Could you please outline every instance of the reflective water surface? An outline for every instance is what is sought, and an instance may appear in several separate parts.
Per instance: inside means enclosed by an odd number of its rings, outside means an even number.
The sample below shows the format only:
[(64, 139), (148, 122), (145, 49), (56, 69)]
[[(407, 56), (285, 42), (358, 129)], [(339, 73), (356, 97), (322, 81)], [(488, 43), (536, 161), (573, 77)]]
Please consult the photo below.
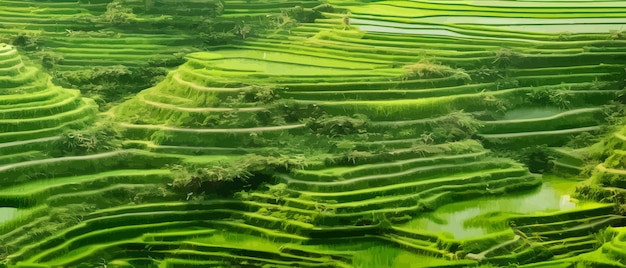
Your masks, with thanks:
[[(572, 209), (578, 206), (588, 205), (591, 203), (580, 203), (569, 195), (573, 190), (578, 181), (562, 178), (545, 176), (543, 185), (537, 190), (517, 195), (509, 195), (493, 197), (488, 197), (445, 205), (439, 208), (435, 212), (427, 213), (422, 217), (417, 218), (402, 226), (414, 229), (437, 233), (446, 232), (451, 234), (456, 238), (463, 238), (474, 237), (490, 233), (490, 229), (506, 229), (506, 215), (514, 215), (538, 212), (547, 212)], [(502, 223), (498, 226), (492, 226), (486, 223), (491, 221)]]

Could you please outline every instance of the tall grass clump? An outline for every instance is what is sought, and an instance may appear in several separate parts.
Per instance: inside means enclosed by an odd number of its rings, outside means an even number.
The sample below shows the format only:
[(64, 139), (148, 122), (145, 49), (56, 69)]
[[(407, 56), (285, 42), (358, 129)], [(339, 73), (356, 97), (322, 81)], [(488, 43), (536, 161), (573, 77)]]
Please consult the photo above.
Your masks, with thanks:
[(457, 69), (444, 65), (442, 65), (428, 58), (424, 58), (414, 64), (402, 66), (403, 72), (404, 70), (403, 80), (408, 80), (417, 78), (421, 79), (438, 78), (450, 77), (456, 79), (468, 81), (471, 80), (470, 75), (466, 73), (463, 69)]

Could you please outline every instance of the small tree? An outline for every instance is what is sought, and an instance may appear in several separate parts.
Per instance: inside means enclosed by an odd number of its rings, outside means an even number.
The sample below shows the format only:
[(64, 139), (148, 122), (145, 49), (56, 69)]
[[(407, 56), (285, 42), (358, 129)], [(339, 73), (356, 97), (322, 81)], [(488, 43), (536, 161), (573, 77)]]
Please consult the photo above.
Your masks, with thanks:
[(253, 31), (253, 30), (252, 26), (244, 21), (242, 21), (242, 22), (236, 25), (233, 30), (234, 34), (241, 37), (242, 39), (246, 39), (246, 37), (250, 35)]

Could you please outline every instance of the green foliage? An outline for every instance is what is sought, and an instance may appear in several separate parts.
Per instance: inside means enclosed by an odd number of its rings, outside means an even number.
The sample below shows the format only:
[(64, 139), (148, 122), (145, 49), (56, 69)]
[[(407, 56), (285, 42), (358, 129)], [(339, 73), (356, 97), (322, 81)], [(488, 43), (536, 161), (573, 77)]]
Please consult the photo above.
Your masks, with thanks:
[(618, 234), (618, 232), (617, 232), (610, 227), (599, 230), (598, 232), (594, 233), (593, 234), (597, 242), (595, 246), (596, 249), (600, 248), (603, 245), (612, 241)]
[(337, 142), (334, 142), (333, 146), (336, 151), (339, 152), (348, 152), (353, 150), (356, 148), (356, 144), (354, 142), (347, 140), (341, 140)]
[(107, 110), (116, 103), (121, 101), (128, 96), (155, 85), (167, 74), (166, 68), (154, 67), (148, 65), (136, 67), (128, 67), (120, 65), (106, 67), (98, 67), (77, 71), (55, 73), (54, 82), (67, 88), (75, 88), (80, 89), (85, 96), (93, 98), (100, 106), (101, 111)]
[(610, 156), (605, 160), (605, 167), (609, 168), (620, 169), (626, 169), (626, 154), (624, 154), (624, 151), (619, 150), (621, 151), (616, 151)]
[(106, 120), (102, 120), (90, 128), (83, 130), (73, 130), (63, 134), (61, 139), (55, 142), (53, 154), (58, 156), (75, 155), (84, 155), (115, 150), (121, 148), (122, 135), (118, 127), (112, 121)]
[(365, 160), (375, 155), (372, 152), (368, 151), (351, 150), (351, 151), (344, 153), (344, 161), (337, 164), (342, 164), (355, 165), (357, 164), (357, 160), (361, 160), (361, 159)]
[(499, 90), (515, 88), (519, 87), (519, 81), (510, 76), (506, 75), (496, 81), (496, 89)]
[(598, 142), (599, 142), (600, 138), (596, 135), (594, 135), (588, 132), (584, 132), (577, 134), (572, 136), (572, 137), (566, 145), (568, 147), (576, 149), (581, 148), (587, 147)]
[(257, 102), (264, 104), (269, 104), (274, 102), (279, 99), (279, 97), (277, 93), (274, 89), (274, 88), (266, 86), (261, 86), (259, 87), (255, 87), (253, 91), (254, 91), (254, 100)]
[(603, 106), (603, 113), (605, 117), (605, 120), (608, 126), (613, 130), (617, 130), (617, 128), (622, 128), (626, 123), (626, 105), (622, 103), (616, 101), (612, 101), (607, 104)]
[(550, 91), (549, 98), (549, 103), (558, 107), (562, 109), (568, 109), (570, 106), (570, 102), (569, 98), (571, 97), (571, 93), (567, 90), (561, 89), (558, 90)]
[(325, 203), (319, 202), (315, 202), (314, 208), (318, 215), (331, 215), (336, 213), (336, 208), (333, 207), (332, 204)]
[(305, 122), (306, 126), (314, 133), (317, 135), (322, 135), (331, 138), (348, 135), (367, 133), (367, 128), (369, 120), (366, 115), (356, 114), (351, 117), (345, 116), (337, 116), (331, 117), (326, 115), (316, 118), (311, 118)]
[(203, 43), (208, 46), (213, 46), (229, 44), (234, 38), (235, 36), (233, 32), (222, 32), (212, 31), (208, 33), (200, 33), (200, 37), (201, 37)]
[(320, 120), (320, 118), (325, 116), (325, 113), (318, 105), (314, 104), (304, 105), (295, 101), (283, 99), (275, 103), (275, 107), (279, 110), (284, 119), (288, 123), (306, 123), (312, 120)]
[(467, 72), (471, 77), (473, 81), (480, 83), (483, 82), (489, 82), (494, 81), (498, 79), (503, 79), (504, 77), (501, 71), (497, 69), (493, 69), (486, 66), (481, 66), (481, 68)]
[(295, 19), (290, 17), (283, 12), (283, 13), (274, 17), (271, 23), (273, 24), (272, 28), (274, 28), (275, 32), (284, 31), (285, 31), (289, 34), (291, 34), (291, 30), (296, 27), (298, 26), (298, 21)]
[[(173, 181), (167, 186), (171, 186), (176, 192), (191, 193), (201, 188), (202, 184), (201, 178), (192, 173), (188, 168), (182, 165), (176, 164), (172, 164), (166, 166), (172, 173), (172, 177)], [(189, 196), (186, 197), (189, 199)]]
[(133, 203), (138, 204), (142, 204), (152, 202), (160, 202), (164, 201), (168, 199), (168, 198), (174, 194), (165, 187), (161, 185), (157, 185), (159, 186), (141, 188), (132, 198)]
[(529, 146), (524, 148), (519, 151), (497, 151), (496, 154), (497, 156), (511, 158), (519, 162), (524, 164), (532, 173), (545, 173), (549, 172), (551, 168), (550, 161), (554, 160), (557, 156), (555, 152), (546, 145), (535, 145)]
[(46, 52), (41, 55), (41, 63), (42, 67), (46, 70), (52, 70), (57, 64), (63, 60), (63, 56), (61, 56), (51, 52)]
[(288, 172), (294, 169), (303, 169), (307, 164), (304, 158), (299, 156), (275, 155), (271, 155), (267, 156), (254, 154), (249, 154), (242, 158), (235, 161), (227, 162), (219, 162), (209, 167), (195, 167), (180, 165), (170, 165), (169, 167), (173, 173), (173, 181), (169, 185), (174, 192), (186, 194), (188, 199), (193, 195), (197, 195), (202, 193), (229, 197), (238, 192), (251, 189), (265, 182), (271, 182), (273, 176), (275, 172)]
[[(291, 29), (297, 27), (299, 23), (311, 23), (315, 21), (315, 19), (322, 17), (321, 13), (316, 9), (306, 9), (300, 6), (296, 6), (291, 8), (281, 8), (279, 14), (272, 14), (267, 16), (268, 19), (266, 28), (270, 30), (279, 31), (285, 31), (291, 35)], [(327, 10), (323, 4), (315, 8)]]
[(550, 90), (543, 88), (538, 88), (530, 92), (526, 93), (527, 99), (526, 97), (526, 102), (530, 104), (546, 104), (549, 102), (550, 96)]
[[(221, 188), (221, 184), (237, 182), (240, 184), (244, 184), (253, 175), (248, 170), (247, 163), (219, 163), (209, 168), (199, 168), (194, 171), (190, 171), (188, 167), (180, 165), (170, 165), (169, 167), (174, 175), (173, 176), (173, 182), (169, 184), (174, 192), (182, 193), (186, 193), (186, 199), (189, 200), (192, 195), (196, 194), (212, 190), (207, 187), (206, 191), (203, 186), (211, 185), (217, 188)], [(219, 194), (219, 192), (213, 191), (212, 194)]]
[(17, 33), (19, 34), (5, 35), (0, 35), (0, 43), (7, 43), (15, 46), (21, 49), (21, 50), (30, 52), (40, 50), (42, 47), (42, 43), (44, 38), (38, 34), (28, 33)]
[[(322, 9), (323, 10), (329, 10), (329, 6), (327, 5), (320, 5), (315, 8), (311, 9), (306, 9), (300, 6), (296, 6), (291, 8), (281, 8), (281, 14), (299, 23), (311, 23), (315, 22), (315, 19), (322, 17), (320, 12), (318, 10)], [(332, 6), (330, 6), (330, 9), (332, 9)]]
[(267, 193), (275, 198), (276, 203), (283, 203), (284, 199), (285, 198), (289, 196), (289, 191), (286, 189), (288, 188), (286, 184), (282, 183), (274, 185), (272, 185), (268, 186), (268, 188)]
[(605, 188), (601, 187), (592, 181), (587, 181), (581, 184), (576, 187), (575, 196), (576, 198), (586, 200), (592, 200), (607, 203), (626, 204), (626, 192), (617, 188)]
[(625, 31), (620, 29), (621, 30), (610, 30), (609, 33), (609, 39), (612, 40), (625, 40), (626, 38), (626, 33)]
[(492, 63), (493, 64), (497, 67), (500, 68), (507, 68), (513, 66), (520, 61), (523, 57), (523, 55), (512, 50), (507, 48), (500, 48), (500, 49), (494, 52), (494, 59)]
[(593, 159), (585, 159), (584, 162), (584, 164), (581, 169), (580, 175), (584, 177), (589, 177), (593, 176), (596, 172), (596, 167), (601, 163), (599, 160)]
[(454, 111), (441, 118), (438, 120), (431, 122), (432, 133), (429, 132), (422, 135), (422, 139), (431, 142), (442, 143), (463, 140), (474, 137), (483, 126), (482, 122), (476, 119), (470, 114), (461, 110), (459, 111)]
[(240, 21), (240, 22), (236, 24), (232, 30), (233, 34), (238, 37), (242, 39), (246, 39), (248, 37), (257, 35), (260, 30), (258, 26), (245, 21)]
[(456, 79), (464, 80), (468, 81), (472, 78), (464, 70), (460, 69), (455, 69), (448, 66), (442, 65), (431, 60), (427, 58), (423, 58), (416, 63), (411, 65), (407, 65), (403, 66), (404, 73), (403, 80), (413, 79), (418, 78), (422, 79), (435, 78), (452, 77)]
[(265, 86), (255, 85), (249, 89), (241, 91), (235, 96), (227, 96), (225, 100), (223, 100), (223, 106), (230, 107), (236, 107), (242, 104), (271, 104), (279, 100), (279, 96), (277, 92), (277, 88), (269, 86)]
[(108, 23), (112, 24), (114, 26), (125, 26), (130, 24), (136, 17), (131, 8), (124, 5), (126, 3), (122, 0), (115, 0), (107, 5), (105, 13), (103, 15), (103, 20)]
[(202, 22), (198, 28), (198, 35), (201, 42), (204, 46), (210, 46), (225, 45), (231, 43), (235, 38), (235, 33), (232, 31), (220, 30), (215, 24), (213, 20), (207, 19)]
[(536, 105), (550, 105), (565, 109), (570, 108), (570, 103), (571, 93), (568, 88), (564, 87), (556, 90), (550, 89), (544, 87), (540, 87), (535, 89), (530, 92), (526, 93), (526, 103)]
[(502, 114), (504, 113), (510, 108), (511, 104), (508, 100), (501, 98), (496, 97), (493, 93), (489, 92), (483, 92), (482, 94), (481, 92), (482, 99), (483, 97), (482, 101), (485, 102), (489, 110), (497, 113)]
[(177, 67), (183, 64), (188, 60), (185, 59), (186, 51), (180, 51), (169, 55), (159, 55), (158, 57), (152, 58), (148, 60), (141, 66), (138, 68), (144, 68), (151, 69), (149, 68), (168, 67)]

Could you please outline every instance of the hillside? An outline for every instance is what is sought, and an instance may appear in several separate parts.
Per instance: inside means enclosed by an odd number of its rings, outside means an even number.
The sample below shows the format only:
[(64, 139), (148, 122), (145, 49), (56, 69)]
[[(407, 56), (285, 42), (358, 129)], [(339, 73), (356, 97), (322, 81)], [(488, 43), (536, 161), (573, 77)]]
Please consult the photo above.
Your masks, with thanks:
[(348, 0), (308, 1), (273, 0), (253, 1), (10, 1), (0, 1), (0, 39), (13, 45), (0, 44), (0, 260), (1, 267), (626, 267), (625, 119), (623, 99), (626, 80), (626, 6), (617, 1), (370, 1)]

